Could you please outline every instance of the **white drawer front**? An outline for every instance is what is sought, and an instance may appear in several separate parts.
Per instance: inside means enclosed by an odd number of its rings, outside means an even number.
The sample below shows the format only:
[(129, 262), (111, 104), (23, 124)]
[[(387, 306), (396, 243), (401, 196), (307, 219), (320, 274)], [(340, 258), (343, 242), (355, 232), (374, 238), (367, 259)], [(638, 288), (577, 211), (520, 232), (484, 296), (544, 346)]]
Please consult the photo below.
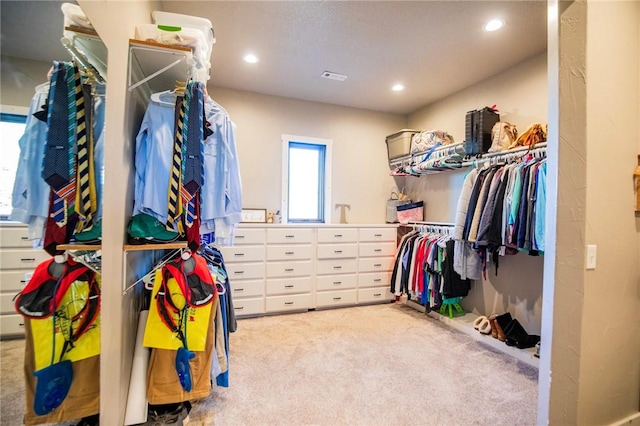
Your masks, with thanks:
[(359, 287), (371, 287), (390, 286), (392, 272), (388, 271), (383, 272), (373, 273), (360, 273), (358, 276), (358, 283)]
[(339, 290), (346, 289), (355, 288), (357, 284), (357, 277), (354, 273), (350, 275), (328, 275), (318, 276), (316, 279), (316, 288), (318, 291), (329, 290)]
[(279, 228), (278, 228), (276, 229), (267, 229), (267, 243), (283, 244), (292, 243), (311, 243), (312, 237), (312, 229)]
[(26, 283), (25, 276), (26, 273), (30, 273), (34, 270), (18, 270), (14, 271), (0, 271), (0, 290), (4, 292), (12, 291), (17, 292), (23, 288)]
[(389, 289), (385, 287), (376, 287), (374, 288), (366, 288), (358, 290), (358, 304), (366, 303), (381, 302), (387, 302), (395, 299), (392, 293), (390, 293)]
[(232, 296), (234, 301), (238, 298), (253, 297), (260, 296), (260, 297), (264, 296), (264, 280), (232, 280), (231, 285)]
[(29, 249), (9, 249), (7, 250), (3, 250), (0, 254), (0, 269), (34, 269), (41, 262), (51, 257), (44, 251)]
[(320, 243), (353, 242), (357, 242), (358, 238), (358, 230), (355, 228), (330, 228), (326, 229), (317, 229), (317, 242)]
[(349, 274), (355, 273), (357, 270), (357, 264), (356, 259), (329, 259), (325, 260), (317, 260), (317, 274), (320, 275)]
[(318, 292), (316, 295), (316, 307), (324, 307), (346, 305), (351, 305), (356, 304), (357, 300), (357, 290), (344, 290), (343, 291), (325, 292)]
[(295, 294), (297, 295), (276, 296), (266, 297), (266, 312), (270, 313), (273, 312), (292, 311), (299, 310), (305, 310), (309, 308), (311, 304), (311, 298), (310, 294)]
[(266, 268), (267, 272), (267, 278), (305, 276), (310, 276), (312, 272), (312, 268), (311, 261), (297, 261), (295, 262), (274, 262), (268, 263)]
[(310, 245), (269, 245), (267, 248), (267, 261), (280, 260), (300, 260), (311, 259), (311, 252), (312, 250)]
[(239, 262), (263, 262), (265, 258), (265, 246), (257, 246), (237, 245), (230, 247), (222, 247), (221, 250), (223, 257), (226, 263)]
[(311, 290), (311, 283), (312, 281), (311, 277), (304, 277), (302, 278), (278, 279), (269, 279), (266, 283), (266, 289), (267, 295), (289, 294), (300, 293), (309, 293)]
[(4, 315), (0, 317), (0, 335), (4, 336), (15, 335), (20, 335), (24, 334), (24, 323), (25, 319), (20, 315), (14, 314), (12, 315)]
[(264, 263), (230, 263), (226, 265), (228, 275), (231, 281), (231, 285), (236, 285), (234, 280), (239, 279), (260, 279), (264, 278)]
[(396, 241), (397, 228), (363, 228), (359, 230), (359, 241), (362, 242), (389, 241)]
[(234, 311), (237, 316), (248, 316), (253, 315), (264, 314), (265, 310), (264, 305), (264, 298), (255, 298), (253, 299), (233, 299)]
[(359, 258), (359, 272), (369, 272), (388, 271), (392, 271), (393, 267), (394, 257), (384, 257), (376, 258), (373, 257), (369, 258)]
[(14, 228), (0, 228), (0, 247), (5, 248), (33, 248), (33, 242), (28, 239), (28, 228), (24, 227), (16, 227)]
[(395, 256), (396, 250), (396, 246), (395, 242), (382, 242), (378, 243), (361, 243), (359, 246), (359, 256), (363, 257), (382, 256)]
[(16, 313), (14, 306), (13, 298), (15, 297), (16, 293), (4, 293), (0, 295), (0, 314), (12, 314)]
[(255, 245), (264, 244), (266, 240), (266, 236), (265, 229), (259, 229), (243, 228), (241, 227), (236, 229), (235, 234), (235, 238), (234, 243), (237, 245)]
[(322, 244), (317, 246), (317, 257), (320, 259), (332, 259), (353, 258), (357, 257), (358, 251), (358, 244), (332, 244), (330, 245)]

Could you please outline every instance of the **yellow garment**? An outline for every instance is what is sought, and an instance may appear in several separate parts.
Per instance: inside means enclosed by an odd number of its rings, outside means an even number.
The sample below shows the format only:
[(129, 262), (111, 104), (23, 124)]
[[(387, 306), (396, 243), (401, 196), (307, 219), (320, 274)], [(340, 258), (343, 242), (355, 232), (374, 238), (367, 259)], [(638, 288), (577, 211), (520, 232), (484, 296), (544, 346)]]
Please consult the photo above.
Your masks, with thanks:
[[(56, 314), (44, 319), (31, 319), (30, 324), (31, 334), (33, 338), (33, 345), (36, 371), (63, 360), (77, 361), (92, 357), (100, 354), (100, 312), (99, 310), (94, 321), (88, 330), (62, 353), (66, 341), (70, 341), (70, 332), (77, 329), (79, 325), (84, 319), (85, 312), (81, 310), (86, 306), (90, 291), (88, 282), (81, 280), (76, 280), (69, 287), (56, 310)], [(95, 281), (100, 288), (100, 276), (96, 274)], [(55, 343), (53, 339), (54, 316), (55, 318)], [(52, 351), (55, 345), (55, 352), (52, 360)]]
[[(174, 350), (183, 347), (183, 343), (177, 333), (172, 332), (168, 326), (163, 322), (158, 311), (157, 296), (162, 284), (162, 269), (158, 269), (155, 273), (151, 302), (142, 346), (161, 349)], [(197, 308), (189, 307), (185, 316), (186, 321), (181, 328), (186, 338), (186, 348), (191, 351), (196, 352), (204, 351), (213, 303), (208, 304)], [(175, 324), (180, 324), (181, 308), (185, 306), (186, 300), (178, 284), (174, 278), (170, 277), (166, 284), (174, 304), (180, 309), (177, 313), (170, 309), (168, 311), (172, 317)]]

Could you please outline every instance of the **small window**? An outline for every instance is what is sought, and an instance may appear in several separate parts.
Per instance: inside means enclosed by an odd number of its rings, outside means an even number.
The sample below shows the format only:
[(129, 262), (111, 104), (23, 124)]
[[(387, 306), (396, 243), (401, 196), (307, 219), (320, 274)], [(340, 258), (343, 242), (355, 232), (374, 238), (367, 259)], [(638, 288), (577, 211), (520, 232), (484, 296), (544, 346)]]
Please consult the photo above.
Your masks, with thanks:
[(330, 222), (330, 201), (331, 161), (331, 140), (305, 137), (283, 135), (283, 217), (287, 223), (323, 223)]
[(0, 161), (0, 220), (4, 220), (8, 219), (12, 209), (12, 194), (20, 153), (19, 140), (23, 135), (25, 130), (26, 116), (19, 114), (0, 113), (0, 133), (2, 137)]

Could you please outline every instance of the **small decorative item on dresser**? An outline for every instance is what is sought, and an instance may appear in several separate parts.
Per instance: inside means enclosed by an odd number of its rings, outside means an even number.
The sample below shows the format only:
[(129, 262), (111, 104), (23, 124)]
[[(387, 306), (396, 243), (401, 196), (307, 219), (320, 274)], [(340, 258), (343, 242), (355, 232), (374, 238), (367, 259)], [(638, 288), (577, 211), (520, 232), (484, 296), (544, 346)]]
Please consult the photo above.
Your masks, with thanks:
[(267, 223), (267, 209), (251, 208), (245, 208), (247, 209), (242, 209), (241, 216), (242, 217), (241, 222), (244, 223)]
[(634, 173), (634, 179), (636, 198), (636, 204), (635, 211), (640, 214), (640, 155), (638, 155), (638, 165)]

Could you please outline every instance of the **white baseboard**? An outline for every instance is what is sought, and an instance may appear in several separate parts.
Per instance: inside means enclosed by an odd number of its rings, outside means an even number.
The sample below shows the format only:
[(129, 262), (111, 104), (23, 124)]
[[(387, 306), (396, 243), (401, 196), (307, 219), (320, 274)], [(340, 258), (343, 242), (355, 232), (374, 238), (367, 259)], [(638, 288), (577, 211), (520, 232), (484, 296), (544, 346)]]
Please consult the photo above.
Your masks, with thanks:
[(640, 411), (638, 412), (633, 414), (619, 421), (610, 424), (610, 426), (636, 426), (640, 425)]

